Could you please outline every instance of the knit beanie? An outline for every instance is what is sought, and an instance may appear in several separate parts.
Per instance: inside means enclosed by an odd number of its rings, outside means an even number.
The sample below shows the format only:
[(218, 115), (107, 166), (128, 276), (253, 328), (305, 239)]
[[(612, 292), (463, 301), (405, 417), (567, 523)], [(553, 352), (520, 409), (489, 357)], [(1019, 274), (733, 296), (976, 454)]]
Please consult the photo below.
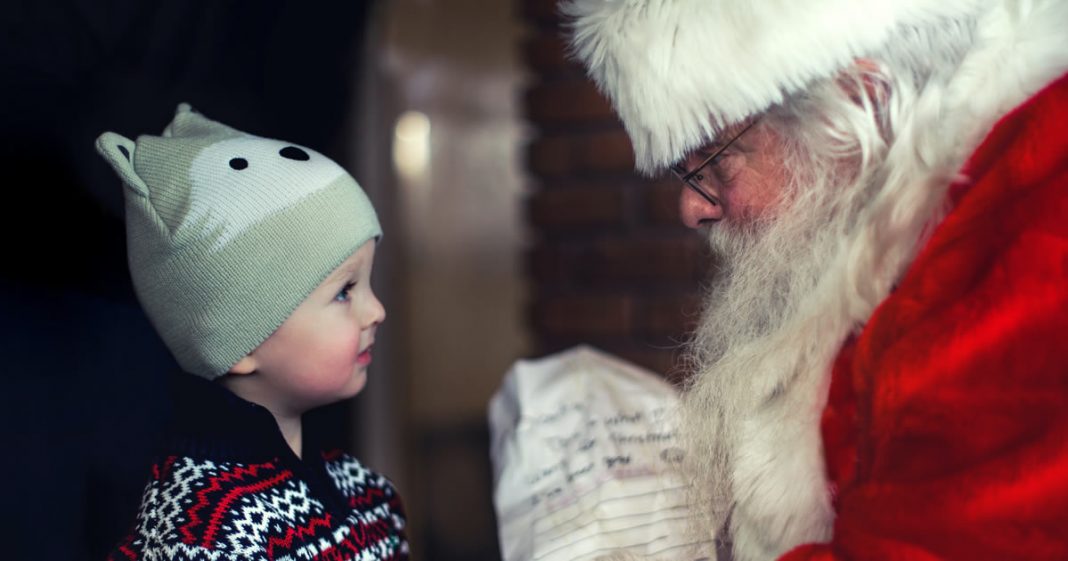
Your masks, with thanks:
[(268, 338), (321, 282), (364, 243), (382, 235), (377, 216), (366, 194), (343, 168), (318, 152), (286, 142), (254, 136), (206, 118), (183, 103), (161, 136), (141, 135), (134, 141), (112, 132), (101, 134), (95, 146), (124, 182), (129, 267), (138, 299), (166, 345), (185, 371), (210, 379), (219, 377)]

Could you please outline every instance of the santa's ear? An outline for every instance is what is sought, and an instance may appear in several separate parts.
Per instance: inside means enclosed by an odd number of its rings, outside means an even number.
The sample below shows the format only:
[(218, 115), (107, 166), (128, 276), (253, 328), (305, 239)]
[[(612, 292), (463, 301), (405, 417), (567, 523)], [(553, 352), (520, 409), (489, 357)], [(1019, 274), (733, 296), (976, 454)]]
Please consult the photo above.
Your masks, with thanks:
[(229, 369), (228, 374), (235, 375), (248, 375), (255, 372), (257, 368), (256, 359), (251, 355), (247, 355), (236, 363)]
[(858, 58), (845, 70), (839, 74), (837, 81), (840, 88), (858, 105), (872, 104), (877, 108), (882, 108), (889, 96), (889, 85), (885, 78), (885, 73), (881, 64), (871, 59), (863, 58)]

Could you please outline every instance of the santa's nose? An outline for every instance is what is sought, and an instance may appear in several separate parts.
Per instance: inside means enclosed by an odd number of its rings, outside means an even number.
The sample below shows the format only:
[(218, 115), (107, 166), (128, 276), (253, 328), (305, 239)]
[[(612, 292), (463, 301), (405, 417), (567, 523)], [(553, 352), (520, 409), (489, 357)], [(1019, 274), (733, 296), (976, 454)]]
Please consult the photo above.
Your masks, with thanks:
[(713, 224), (723, 218), (723, 207), (714, 197), (697, 192), (692, 186), (683, 185), (679, 199), (679, 213), (681, 221), (688, 227), (695, 229)]

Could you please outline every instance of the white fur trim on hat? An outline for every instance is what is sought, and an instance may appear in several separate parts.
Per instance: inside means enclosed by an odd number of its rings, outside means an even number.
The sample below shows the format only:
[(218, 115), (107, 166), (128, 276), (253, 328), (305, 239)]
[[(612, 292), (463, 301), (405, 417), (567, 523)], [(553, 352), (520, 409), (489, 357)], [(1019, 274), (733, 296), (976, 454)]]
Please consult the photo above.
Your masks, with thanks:
[(815, 80), (829, 77), (858, 57), (878, 51), (899, 26), (919, 26), (976, 13), (987, 0), (565, 0), (560, 9), (568, 20), (572, 52), (584, 65), (618, 112), (632, 141), (638, 169), (647, 173), (662, 169), (719, 132), (725, 126), (762, 111)]

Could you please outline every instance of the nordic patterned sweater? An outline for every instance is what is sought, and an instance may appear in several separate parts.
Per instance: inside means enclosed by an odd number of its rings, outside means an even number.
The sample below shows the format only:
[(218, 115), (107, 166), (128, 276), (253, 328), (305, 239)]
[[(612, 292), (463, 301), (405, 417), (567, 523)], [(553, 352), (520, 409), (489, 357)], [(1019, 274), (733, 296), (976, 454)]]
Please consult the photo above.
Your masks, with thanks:
[(152, 468), (133, 531), (109, 556), (109, 561), (211, 561), (406, 560), (408, 556), (404, 512), (398, 495), (388, 479), (363, 467), (358, 461), (344, 453), (318, 449), (306, 439), (302, 461), (288, 447), (272, 415), (264, 408), (241, 399), (217, 384), (183, 374), (173, 381), (174, 405), (173, 419), (163, 452)]

